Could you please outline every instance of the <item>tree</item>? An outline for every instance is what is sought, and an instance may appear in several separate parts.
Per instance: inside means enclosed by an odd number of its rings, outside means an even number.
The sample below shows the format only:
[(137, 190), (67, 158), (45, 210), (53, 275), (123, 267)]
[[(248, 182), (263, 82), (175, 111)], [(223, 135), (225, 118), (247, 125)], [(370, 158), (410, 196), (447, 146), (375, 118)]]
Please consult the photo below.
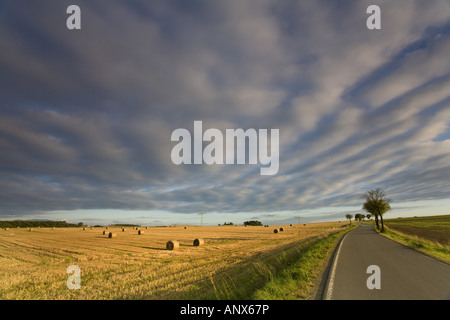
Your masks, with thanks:
[(365, 201), (362, 208), (374, 216), (377, 228), (380, 229), (378, 221), (378, 217), (381, 222), (381, 232), (384, 232), (384, 225), (383, 216), (387, 211), (391, 210), (390, 203), (392, 200), (387, 198), (385, 191), (380, 188), (376, 188), (369, 191), (365, 193), (362, 197)]
[(248, 226), (246, 225), (253, 226), (262, 226), (262, 223), (260, 221), (256, 220), (249, 220), (251, 221), (246, 221), (245, 220), (244, 225)]
[[(9, 220), (7, 221), (0, 221), (0, 228), (17, 228), (31, 227), (29, 228), (37, 227), (41, 227), (45, 228), (52, 227), (76, 227), (77, 225), (70, 223), (65, 222), (67, 221), (59, 221), (45, 220), (41, 221), (29, 220)], [(81, 225), (83, 224), (80, 221)]]
[(346, 214), (345, 216), (347, 220), (348, 219), (350, 222), (351, 225), (351, 220), (353, 217), (354, 216), (350, 214)]

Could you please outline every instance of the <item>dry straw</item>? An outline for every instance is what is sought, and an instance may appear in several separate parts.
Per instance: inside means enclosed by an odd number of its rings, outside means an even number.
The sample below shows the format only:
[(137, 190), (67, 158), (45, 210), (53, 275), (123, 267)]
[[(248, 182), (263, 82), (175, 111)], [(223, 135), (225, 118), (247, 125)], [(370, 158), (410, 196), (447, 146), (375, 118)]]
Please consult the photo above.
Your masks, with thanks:
[(204, 244), (204, 240), (202, 239), (195, 239), (193, 243), (194, 246), (202, 246)]
[(179, 247), (179, 242), (175, 240), (171, 240), (173, 241), (168, 241), (166, 244), (166, 249), (169, 250), (177, 250)]
[(138, 233), (138, 235), (143, 235), (144, 233), (144, 231), (143, 230), (139, 230)]
[(278, 233), (278, 229), (274, 229), (273, 233), (274, 231), (274, 233)]
[(110, 238), (116, 237), (118, 235), (116, 233), (110, 232), (108, 236)]

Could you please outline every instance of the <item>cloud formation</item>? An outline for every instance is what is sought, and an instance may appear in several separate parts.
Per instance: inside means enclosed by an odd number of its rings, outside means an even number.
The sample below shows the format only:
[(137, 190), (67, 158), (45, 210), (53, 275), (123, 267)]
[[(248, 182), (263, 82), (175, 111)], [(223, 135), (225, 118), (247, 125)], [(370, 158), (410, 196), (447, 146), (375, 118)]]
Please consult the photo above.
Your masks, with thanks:
[[(216, 212), (252, 212), (264, 214), (360, 204), (360, 195), (371, 187), (383, 187), (396, 202), (447, 198), (450, 193), (450, 67), (447, 56), (450, 49), (450, 6), (448, 1), (376, 1), (382, 11), (382, 30), (366, 29), (366, 1), (273, 1), (267, 0), (183, 1), (78, 1), (82, 12), (82, 30), (69, 31), (66, 27), (68, 1), (45, 0), (31, 3), (18, 0), (3, 2), (0, 22), (0, 215), (11, 217), (38, 212), (87, 209), (162, 210), (181, 213)], [(260, 176), (258, 167), (250, 165), (199, 165), (177, 166), (171, 162), (171, 132), (178, 128), (192, 129), (194, 120), (202, 120), (205, 128), (280, 129), (280, 169), (276, 176)]]

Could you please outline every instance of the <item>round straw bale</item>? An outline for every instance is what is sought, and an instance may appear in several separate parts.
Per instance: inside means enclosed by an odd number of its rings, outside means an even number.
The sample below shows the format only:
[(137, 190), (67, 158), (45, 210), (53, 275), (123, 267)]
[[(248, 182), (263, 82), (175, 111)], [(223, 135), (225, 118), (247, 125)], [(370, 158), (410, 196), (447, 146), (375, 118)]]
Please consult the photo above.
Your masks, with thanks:
[(284, 231), (284, 228), (281, 227), (280, 230), (280, 232)]
[(104, 229), (103, 234), (104, 235), (106, 235), (106, 231)]
[(179, 247), (179, 242), (175, 240), (171, 240), (173, 241), (168, 241), (166, 244), (166, 249), (169, 250), (177, 250)]
[(33, 229), (31, 228), (27, 231), (31, 232)]
[(108, 235), (109, 238), (112, 238), (117, 236), (117, 234), (112, 232), (111, 231)]
[(193, 245), (196, 246), (202, 246), (204, 244), (204, 240), (202, 239), (197, 238), (197, 239), (194, 240)]
[(81, 230), (85, 231), (87, 229), (85, 227)]
[(126, 228), (122, 228), (122, 232), (125, 232), (127, 229)]
[(138, 235), (143, 235), (144, 233), (144, 231), (142, 230), (138, 230)]
[(274, 231), (274, 233), (278, 233), (278, 229), (274, 229), (273, 233)]

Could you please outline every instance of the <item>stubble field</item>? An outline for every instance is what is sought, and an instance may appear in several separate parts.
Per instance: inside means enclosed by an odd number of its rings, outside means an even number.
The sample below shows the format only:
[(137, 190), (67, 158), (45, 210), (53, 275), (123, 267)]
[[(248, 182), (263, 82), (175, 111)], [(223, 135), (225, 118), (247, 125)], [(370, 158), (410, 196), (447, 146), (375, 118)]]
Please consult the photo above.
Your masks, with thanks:
[(450, 244), (450, 215), (443, 215), (439, 216), (415, 217), (406, 218), (388, 219), (387, 218), (386, 223), (390, 229), (401, 232), (405, 234), (415, 236), (449, 246)]
[[(244, 299), (249, 298), (248, 294), (260, 287), (287, 262), (298, 257), (299, 253), (312, 241), (342, 230), (344, 223), (323, 223), (265, 227), (247, 226), (202, 226), (140, 227), (144, 234), (138, 236), (138, 231), (128, 227), (124, 233), (120, 227), (99, 227), (83, 230), (79, 228), (36, 228), (31, 231), (27, 228), (0, 230), (0, 299)], [(69, 276), (66, 271), (69, 265), (77, 265), (81, 272), (81, 290), (69, 290), (66, 283)], [(177, 240), (180, 244), (179, 250), (166, 250), (166, 243), (170, 240)], [(197, 238), (204, 239), (204, 246), (194, 246), (193, 241)], [(285, 231), (274, 234), (273, 229), (283, 227)], [(108, 232), (115, 232), (117, 237), (108, 239)]]

